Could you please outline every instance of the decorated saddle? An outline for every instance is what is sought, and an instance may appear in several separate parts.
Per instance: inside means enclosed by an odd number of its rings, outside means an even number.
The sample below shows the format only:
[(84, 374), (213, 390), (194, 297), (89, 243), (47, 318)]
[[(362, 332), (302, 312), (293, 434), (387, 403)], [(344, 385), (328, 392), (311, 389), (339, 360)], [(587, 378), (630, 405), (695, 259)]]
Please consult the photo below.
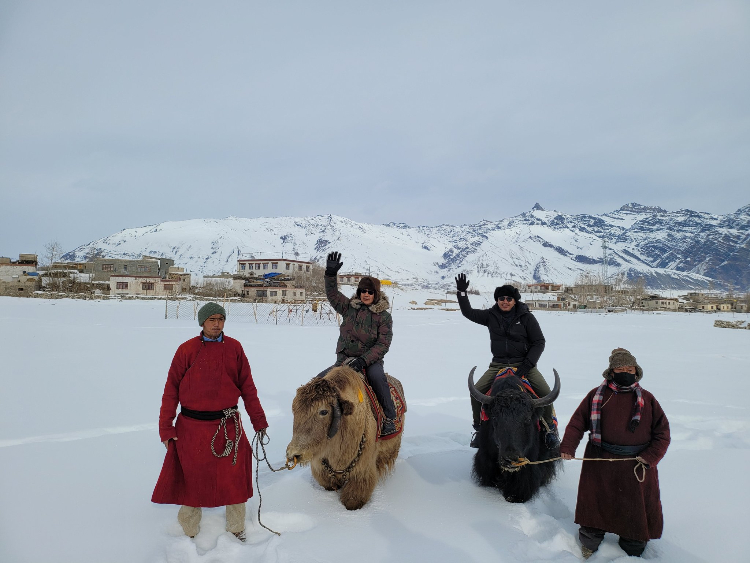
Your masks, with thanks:
[[(516, 376), (522, 382), (519, 386), (523, 391), (528, 393), (535, 398), (539, 398), (537, 394), (533, 389), (529, 381), (525, 377), (516, 375), (516, 368), (512, 367), (509, 367), (502, 370), (500, 370), (493, 381), (493, 385), (497, 379), (501, 379), (510, 376)], [(480, 417), (480, 421), (488, 421), (489, 418), (485, 412), (484, 405), (481, 410)], [(556, 428), (557, 426), (557, 418), (553, 411), (553, 421)], [(492, 388), (492, 384), (485, 394), (486, 395), (490, 395)], [(539, 426), (539, 421), (537, 421), (537, 425)]]
[(400, 435), (403, 432), (404, 420), (403, 416), (406, 411), (406, 404), (403, 398), (403, 391), (401, 388), (400, 383), (386, 374), (392, 399), (393, 400), (397, 415), (393, 421), (396, 428), (396, 432), (387, 435), (381, 436), (382, 423), (385, 417), (381, 406), (374, 391), (367, 382), (364, 372), (358, 372), (361, 381), (366, 395), (368, 397), (372, 413), (376, 421), (377, 432), (375, 441), (388, 440)]

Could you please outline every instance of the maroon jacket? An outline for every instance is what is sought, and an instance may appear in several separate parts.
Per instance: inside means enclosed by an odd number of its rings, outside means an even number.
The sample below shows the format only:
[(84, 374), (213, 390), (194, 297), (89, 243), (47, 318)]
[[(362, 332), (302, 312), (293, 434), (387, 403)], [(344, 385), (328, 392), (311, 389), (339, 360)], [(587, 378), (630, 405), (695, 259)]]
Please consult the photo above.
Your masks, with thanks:
[[(638, 455), (649, 464), (643, 483), (639, 483), (634, 474), (635, 461), (610, 462), (600, 461), (586, 461), (582, 463), (575, 517), (575, 522), (581, 525), (601, 529), (626, 538), (645, 541), (661, 537), (663, 526), (663, 519), (659, 487), (657, 464), (665, 454), (670, 442), (670, 433), (668, 420), (657, 400), (650, 392), (642, 389), (644, 404), (641, 421), (635, 432), (630, 432), (627, 427), (632, 416), (635, 393), (615, 393), (606, 387), (602, 401), (601, 432), (603, 441), (611, 444), (622, 445), (650, 444)], [(591, 429), (591, 405), (596, 389), (592, 389), (576, 410), (566, 428), (560, 451), (574, 456), (577, 447), (585, 432)], [(584, 458), (610, 458), (633, 457), (610, 454), (588, 442), (585, 449)]]
[[(219, 420), (203, 421), (179, 415), (173, 427), (178, 403), (189, 409), (203, 411), (219, 411), (236, 405), (241, 396), (253, 427), (257, 431), (268, 426), (252, 377), (250, 367), (241, 345), (237, 340), (224, 336), (222, 342), (204, 342), (199, 336), (182, 344), (178, 349), (171, 364), (163, 396), (159, 419), (159, 434), (162, 441), (176, 437), (168, 442), (168, 449), (160, 475), (152, 496), (152, 502), (200, 507), (212, 507), (243, 503), (252, 496), (252, 479), (251, 448), (243, 428), (236, 465), (232, 465), (234, 451), (228, 457), (216, 458), (211, 451), (211, 441), (219, 425)], [(220, 454), (224, 447), (224, 438), (222, 430), (216, 440), (215, 449)], [(229, 439), (235, 440), (234, 422), (229, 418), (227, 425)]]

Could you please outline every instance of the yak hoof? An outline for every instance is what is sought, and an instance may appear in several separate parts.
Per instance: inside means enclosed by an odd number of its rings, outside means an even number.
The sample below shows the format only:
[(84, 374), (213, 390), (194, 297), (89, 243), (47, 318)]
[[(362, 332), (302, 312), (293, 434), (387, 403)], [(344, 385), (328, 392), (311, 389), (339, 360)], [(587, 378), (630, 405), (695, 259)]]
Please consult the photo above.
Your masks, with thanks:
[(365, 505), (365, 501), (351, 499), (347, 501), (342, 501), (342, 502), (347, 510), (357, 510), (361, 508)]

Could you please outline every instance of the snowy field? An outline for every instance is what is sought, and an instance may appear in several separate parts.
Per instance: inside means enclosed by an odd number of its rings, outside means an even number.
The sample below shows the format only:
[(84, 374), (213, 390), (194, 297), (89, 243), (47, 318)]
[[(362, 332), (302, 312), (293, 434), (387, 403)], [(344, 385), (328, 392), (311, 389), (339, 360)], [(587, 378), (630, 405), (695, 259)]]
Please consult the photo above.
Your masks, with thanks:
[[(466, 379), (472, 365), (481, 373), (490, 359), (487, 329), (464, 319), (457, 311), (409, 310), (408, 302), (442, 295), (397, 293), (395, 300), (393, 344), (385, 368), (403, 382), (409, 408), (402, 448), (394, 473), (379, 484), (371, 502), (359, 511), (346, 512), (334, 493), (324, 491), (313, 481), (308, 467), (272, 474), (263, 466), (260, 477), (264, 524), (282, 532), (280, 538), (257, 526), (257, 495), (248, 502), (248, 543), (243, 545), (224, 531), (224, 509), (206, 509), (200, 533), (193, 541), (183, 536), (176, 520), (177, 507), (153, 505), (149, 500), (165, 453), (157, 433), (158, 410), (168, 367), (178, 345), (199, 332), (195, 320), (164, 320), (164, 302), (97, 302), (0, 298), (0, 563), (233, 562), (350, 562), (581, 561), (573, 515), (581, 461), (567, 461), (559, 478), (527, 505), (508, 504), (497, 491), (478, 488), (469, 477), (474, 450), (468, 447), (471, 419)], [(583, 396), (599, 383), (611, 349), (620, 345), (632, 351), (645, 371), (643, 386), (655, 394), (670, 419), (673, 443), (659, 467), (665, 526), (663, 538), (649, 543), (643, 558), (659, 562), (749, 561), (746, 532), (750, 527), (750, 331), (712, 328), (715, 318), (743, 319), (747, 316), (687, 314), (600, 314), (537, 312), (548, 345), (538, 366), (551, 383), (553, 366), (561, 373), (562, 391), (556, 407), (562, 430)], [(257, 326), (228, 318), (225, 332), (244, 344), (270, 425), (269, 457), (275, 466), (281, 465), (291, 434), (291, 402), (296, 388), (333, 361), (337, 327)], [(628, 560), (610, 534), (590, 562)], [(472, 295), (475, 308), (486, 300)]]

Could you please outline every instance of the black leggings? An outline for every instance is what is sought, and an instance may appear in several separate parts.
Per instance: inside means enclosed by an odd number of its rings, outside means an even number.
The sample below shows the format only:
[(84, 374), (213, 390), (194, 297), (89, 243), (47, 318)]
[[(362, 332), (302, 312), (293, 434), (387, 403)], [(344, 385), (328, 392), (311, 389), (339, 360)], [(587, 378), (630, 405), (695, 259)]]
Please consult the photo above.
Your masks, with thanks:
[[(395, 408), (390, 392), (382, 361), (370, 365), (366, 369), (366, 377), (367, 381), (372, 388), (383, 410), (384, 415), (390, 419), (395, 419), (397, 414)], [(334, 365), (327, 368), (318, 374), (317, 377), (323, 377), (332, 369), (339, 366)]]

